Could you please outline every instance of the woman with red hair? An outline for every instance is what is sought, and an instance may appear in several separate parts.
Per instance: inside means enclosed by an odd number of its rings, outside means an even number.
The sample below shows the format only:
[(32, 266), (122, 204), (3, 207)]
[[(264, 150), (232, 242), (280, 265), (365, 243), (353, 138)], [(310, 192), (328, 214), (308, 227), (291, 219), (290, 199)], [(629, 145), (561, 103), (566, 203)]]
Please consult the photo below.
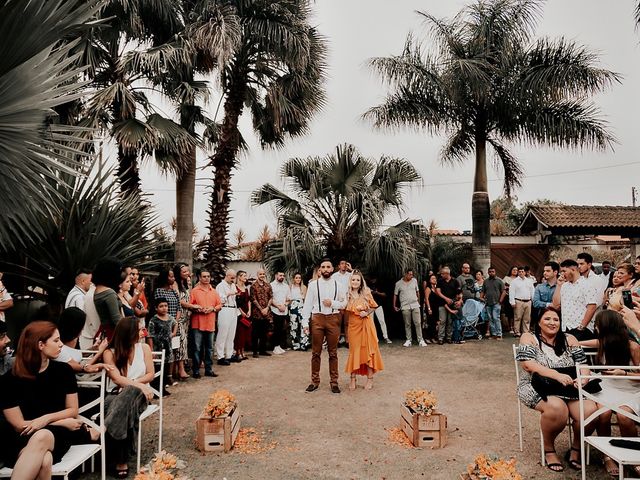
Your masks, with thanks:
[(56, 327), (52, 322), (37, 321), (29, 324), (23, 331), (18, 342), (13, 369), (2, 377), (0, 407), (11, 429), (0, 435), (0, 449), (8, 466), (13, 466), (12, 478), (27, 479), (41, 479), (50, 478), (52, 465), (60, 460), (73, 444), (88, 443), (98, 438), (98, 432), (90, 431), (78, 418), (78, 389), (74, 372), (68, 364), (53, 361), (60, 353), (63, 345)]

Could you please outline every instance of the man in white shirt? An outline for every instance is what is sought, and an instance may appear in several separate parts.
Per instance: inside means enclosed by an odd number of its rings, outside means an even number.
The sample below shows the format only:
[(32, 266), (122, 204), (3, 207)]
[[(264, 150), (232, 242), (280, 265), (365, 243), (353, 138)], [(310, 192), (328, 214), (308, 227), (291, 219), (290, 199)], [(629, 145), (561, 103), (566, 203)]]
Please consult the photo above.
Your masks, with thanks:
[(271, 308), (273, 316), (273, 333), (272, 337), (273, 349), (274, 354), (279, 355), (285, 353), (284, 346), (286, 342), (285, 326), (288, 316), (288, 305), (290, 301), (289, 297), (290, 293), (289, 287), (285, 280), (285, 276), (283, 272), (277, 272), (274, 279), (271, 284), (273, 294)]
[(65, 308), (76, 307), (84, 311), (85, 311), (85, 297), (91, 285), (92, 275), (90, 271), (85, 269), (81, 269), (75, 278), (75, 285), (69, 292), (66, 298), (65, 304)]
[(602, 273), (598, 275), (601, 279), (606, 290), (607, 287), (608, 288), (613, 272), (611, 268), (611, 262), (606, 260), (602, 262)]
[[(330, 277), (334, 280), (338, 281), (342, 286), (345, 292), (350, 291), (350, 281), (352, 273), (352, 268), (350, 263), (345, 259), (340, 259), (338, 265), (338, 270)], [(343, 311), (340, 312), (341, 320), (341, 334), (338, 344), (348, 346), (348, 315)]]
[(330, 384), (332, 393), (340, 393), (338, 382), (339, 375), (338, 366), (337, 344), (340, 333), (340, 311), (347, 306), (347, 292), (338, 281), (331, 278), (333, 267), (331, 260), (326, 258), (321, 261), (319, 269), (319, 278), (309, 283), (302, 313), (302, 326), (307, 334), (309, 330), (309, 321), (311, 317), (312, 346), (311, 383), (307, 388), (306, 392), (312, 392), (318, 389), (320, 382), (321, 351), (323, 343), (326, 339), (329, 358)]
[(534, 293), (534, 285), (532, 281), (526, 277), (524, 267), (520, 266), (518, 269), (518, 275), (511, 283), (509, 290), (509, 302), (514, 310), (514, 336), (519, 338), (521, 334), (529, 332), (529, 328), (531, 317), (532, 300)]
[(394, 288), (393, 307), (396, 312), (401, 310), (404, 321), (406, 340), (403, 346), (410, 347), (412, 343), (412, 334), (411, 325), (413, 322), (416, 332), (416, 336), (420, 346), (426, 347), (427, 345), (422, 336), (420, 312), (419, 291), (417, 280), (414, 278), (412, 269), (407, 269), (403, 278), (397, 281)]
[(594, 339), (594, 322), (593, 318), (597, 308), (596, 299), (598, 295), (598, 290), (595, 284), (590, 282), (580, 275), (578, 263), (570, 258), (560, 264), (561, 272), (553, 298), (554, 307), (560, 309), (562, 314), (562, 325), (565, 332), (572, 334), (580, 341)]
[(593, 258), (589, 253), (583, 252), (577, 255), (577, 260), (578, 270), (583, 279), (588, 283), (595, 292), (595, 296), (594, 300), (597, 307), (603, 304), (604, 298), (604, 294), (606, 290), (608, 282), (604, 283), (603, 279), (598, 275), (595, 272), (592, 267)]
[(234, 351), (234, 341), (237, 324), (237, 306), (236, 301), (237, 289), (235, 284), (236, 272), (229, 268), (225, 273), (224, 279), (216, 286), (216, 290), (220, 298), (222, 305), (217, 317), (217, 331), (215, 347), (219, 365), (229, 365), (232, 361), (239, 362), (238, 357), (233, 357)]

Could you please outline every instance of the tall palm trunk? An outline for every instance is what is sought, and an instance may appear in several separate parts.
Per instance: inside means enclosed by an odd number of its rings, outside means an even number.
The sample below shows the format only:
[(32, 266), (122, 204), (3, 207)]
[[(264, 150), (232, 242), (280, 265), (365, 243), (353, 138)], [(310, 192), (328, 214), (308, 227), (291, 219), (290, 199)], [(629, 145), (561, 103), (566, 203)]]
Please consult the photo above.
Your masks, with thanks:
[(476, 134), (475, 142), (476, 156), (476, 160), (474, 180), (474, 190), (472, 198), (472, 250), (474, 259), (475, 267), (480, 269), (484, 272), (488, 271), (491, 261), (490, 210), (490, 205), (488, 191), (488, 187), (486, 157), (486, 134), (483, 132)]
[(229, 255), (227, 239), (229, 224), (229, 214), (231, 197), (230, 192), (230, 187), (232, 172), (240, 146), (240, 138), (238, 128), (238, 122), (242, 113), (247, 87), (246, 79), (247, 75), (245, 67), (236, 63), (232, 70), (224, 108), (225, 115), (221, 130), (218, 144), (215, 153), (211, 158), (211, 162), (214, 168), (214, 180), (209, 209), (209, 235), (206, 253), (206, 265), (209, 269), (213, 280), (220, 281), (223, 277)]
[(176, 262), (183, 262), (192, 267), (193, 249), (192, 243), (193, 237), (193, 219), (195, 188), (196, 168), (196, 148), (194, 145), (183, 158), (182, 162), (185, 166), (185, 170), (181, 176), (176, 180), (176, 237), (174, 257)]

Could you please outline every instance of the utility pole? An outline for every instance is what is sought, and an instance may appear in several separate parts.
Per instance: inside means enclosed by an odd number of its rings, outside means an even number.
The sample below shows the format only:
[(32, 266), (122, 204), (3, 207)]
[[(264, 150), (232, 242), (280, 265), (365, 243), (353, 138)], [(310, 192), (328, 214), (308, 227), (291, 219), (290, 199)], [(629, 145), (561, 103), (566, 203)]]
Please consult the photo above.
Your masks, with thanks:
[(632, 197), (632, 206), (636, 208), (638, 190), (637, 189), (634, 185), (631, 189)]

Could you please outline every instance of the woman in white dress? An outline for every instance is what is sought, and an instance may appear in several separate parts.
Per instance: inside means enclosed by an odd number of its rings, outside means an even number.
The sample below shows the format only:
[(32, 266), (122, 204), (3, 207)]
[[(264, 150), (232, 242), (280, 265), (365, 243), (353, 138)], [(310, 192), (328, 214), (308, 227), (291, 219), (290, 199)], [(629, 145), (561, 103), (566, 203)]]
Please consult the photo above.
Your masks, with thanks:
[(290, 330), (291, 342), (293, 350), (301, 350), (305, 351), (310, 347), (309, 339), (302, 326), (302, 310), (307, 289), (303, 282), (301, 273), (295, 273), (290, 288), (289, 299), (291, 303), (289, 304), (290, 326)]

